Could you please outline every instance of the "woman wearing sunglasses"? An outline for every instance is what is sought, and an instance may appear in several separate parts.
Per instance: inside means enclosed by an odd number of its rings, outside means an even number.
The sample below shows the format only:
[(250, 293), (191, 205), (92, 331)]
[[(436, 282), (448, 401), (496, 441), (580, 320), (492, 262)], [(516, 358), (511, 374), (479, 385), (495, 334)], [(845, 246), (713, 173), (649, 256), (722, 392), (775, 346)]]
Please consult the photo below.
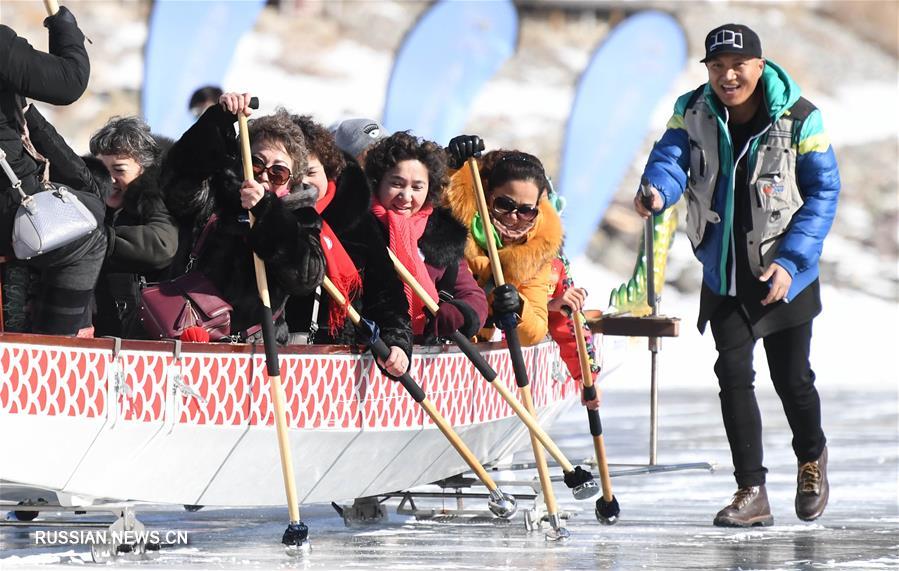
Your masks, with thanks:
[[(408, 307), (401, 283), (397, 277), (386, 251), (386, 246), (376, 222), (369, 211), (371, 192), (361, 168), (353, 158), (341, 152), (330, 131), (307, 116), (293, 116), (292, 120), (303, 133), (309, 153), (303, 180), (315, 190), (316, 198), (315, 208), (322, 216), (321, 243), (327, 262), (327, 275), (364, 318), (374, 321), (380, 328), (380, 336), (391, 349), (389, 359), (378, 364), (390, 376), (400, 376), (408, 370), (412, 346)], [(306, 335), (307, 342), (345, 344), (365, 343), (345, 314), (325, 293), (293, 298), (287, 308), (287, 318), (293, 338), (299, 341)]]
[[(469, 168), (461, 168), (453, 176), (452, 183), (446, 195), (446, 201), (456, 218), (469, 225), (470, 233), (465, 255), (474, 276), (492, 299), (491, 314), (514, 313), (520, 317), (518, 331), (522, 345), (535, 345), (547, 335), (549, 294), (556, 288), (552, 265), (562, 243), (563, 232), (559, 216), (546, 199), (549, 185), (541, 163), (535, 156), (519, 151), (500, 150), (489, 152), (479, 160), (480, 175), (486, 198), (506, 284), (494, 289), (483, 223), (478, 212), (473, 182)], [(479, 137), (461, 136), (452, 140), (449, 148), (455, 167), (465, 167), (463, 162), (484, 148)], [(492, 339), (494, 329), (481, 330), (480, 338)]]
[(440, 301), (437, 315), (432, 317), (425, 310), (423, 303), (408, 286), (404, 287), (416, 341), (432, 344), (437, 338), (449, 338), (457, 329), (468, 337), (473, 337), (484, 324), (487, 314), (487, 301), (483, 290), (479, 287), (465, 261), (464, 252), (468, 231), (446, 208), (438, 205), (449, 181), (444, 150), (436, 143), (416, 138), (407, 132), (398, 132), (376, 143), (368, 152), (365, 164), (365, 170), (373, 191), (372, 210), (392, 251), (430, 294), (433, 299)]
[[(320, 218), (314, 207), (316, 190), (302, 183), (307, 153), (302, 133), (284, 110), (248, 122), (254, 180), (243, 181), (240, 149), (234, 125), (239, 114), (250, 115), (249, 94), (224, 93), (217, 104), (208, 108), (198, 120), (170, 149), (163, 166), (167, 205), (181, 226), (180, 263), (172, 264), (179, 274), (188, 269), (188, 256), (201, 232), (210, 224), (210, 231), (194, 266), (205, 274), (232, 306), (231, 333), (236, 340), (253, 342), (262, 338), (258, 327), (261, 308), (255, 280), (253, 253), (257, 254), (265, 263), (278, 343), (285, 344), (289, 337), (282, 310), (289, 295), (308, 295), (320, 284), (324, 273), (324, 258), (319, 241)], [(255, 223), (251, 230), (247, 210), (255, 215)]]

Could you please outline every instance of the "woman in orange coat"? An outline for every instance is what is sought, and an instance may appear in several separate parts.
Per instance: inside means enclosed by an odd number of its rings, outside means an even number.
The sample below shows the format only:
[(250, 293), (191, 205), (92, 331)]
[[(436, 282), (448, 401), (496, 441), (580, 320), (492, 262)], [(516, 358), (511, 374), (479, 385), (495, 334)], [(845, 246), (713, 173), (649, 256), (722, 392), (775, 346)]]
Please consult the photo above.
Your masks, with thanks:
[[(549, 295), (555, 290), (557, 278), (553, 273), (552, 263), (562, 243), (563, 233), (560, 217), (546, 198), (549, 186), (542, 164), (535, 156), (519, 151), (500, 150), (488, 152), (479, 162), (480, 175), (486, 198), (506, 285), (496, 288), (493, 280), (485, 238), (484, 226), (479, 215), (470, 169), (462, 168), (453, 175), (451, 185), (445, 196), (445, 202), (456, 217), (471, 228), (464, 255), (476, 279), (491, 300), (491, 314), (514, 313), (519, 316), (518, 331), (522, 346), (535, 345), (547, 335)], [(478, 137), (461, 136), (452, 140), (449, 150), (458, 167), (483, 144)], [(478, 335), (482, 339), (490, 339), (495, 332), (489, 326)]]

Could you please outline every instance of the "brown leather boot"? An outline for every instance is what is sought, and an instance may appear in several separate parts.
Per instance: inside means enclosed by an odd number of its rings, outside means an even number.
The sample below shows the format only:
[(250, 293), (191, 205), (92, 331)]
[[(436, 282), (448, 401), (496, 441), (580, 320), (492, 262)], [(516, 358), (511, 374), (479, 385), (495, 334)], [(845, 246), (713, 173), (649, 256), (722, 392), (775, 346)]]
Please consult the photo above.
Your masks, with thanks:
[(803, 521), (812, 521), (821, 516), (827, 504), (829, 496), (829, 485), (827, 475), (827, 448), (825, 447), (821, 455), (817, 460), (803, 463), (799, 465), (797, 479), (797, 491), (795, 501), (795, 508), (797, 516)]
[(718, 512), (713, 522), (714, 526), (725, 527), (735, 527), (768, 526), (773, 525), (773, 517), (771, 513), (765, 485), (738, 488), (730, 504)]

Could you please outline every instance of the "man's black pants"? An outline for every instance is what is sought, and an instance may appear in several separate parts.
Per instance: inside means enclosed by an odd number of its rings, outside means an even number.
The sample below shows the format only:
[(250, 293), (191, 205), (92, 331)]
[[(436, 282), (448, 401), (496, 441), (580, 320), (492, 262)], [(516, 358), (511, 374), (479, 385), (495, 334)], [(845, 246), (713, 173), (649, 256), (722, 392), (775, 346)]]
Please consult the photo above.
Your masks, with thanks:
[[(719, 382), (722, 415), (735, 469), (734, 475), (739, 488), (764, 484), (767, 470), (763, 465), (762, 428), (761, 417), (754, 391), (753, 351), (756, 341), (737, 299), (730, 298), (720, 304), (711, 318), (710, 322), (718, 353), (715, 369)], [(800, 463), (818, 459), (823, 451), (826, 441), (821, 425), (821, 410), (819, 396), (814, 385), (815, 376), (809, 364), (809, 354), (812, 331), (812, 320), (803, 324), (767, 335), (763, 340), (770, 372), (775, 389), (781, 401), (793, 434), (792, 447)]]

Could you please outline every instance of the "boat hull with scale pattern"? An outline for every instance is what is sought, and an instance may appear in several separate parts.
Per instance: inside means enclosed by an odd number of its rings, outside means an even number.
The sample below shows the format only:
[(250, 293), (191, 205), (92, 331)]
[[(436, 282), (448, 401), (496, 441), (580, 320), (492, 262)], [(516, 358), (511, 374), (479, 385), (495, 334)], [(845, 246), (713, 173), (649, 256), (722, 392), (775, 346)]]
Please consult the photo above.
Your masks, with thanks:
[[(179, 504), (246, 506), (274, 506), (284, 504), (284, 490), (263, 352), (260, 346), (61, 338), (36, 335), (0, 334), (0, 466), (0, 480), (81, 497)], [(370, 356), (350, 352), (346, 346), (290, 346), (279, 354), (298, 498), (305, 504), (389, 493), (453, 476), (469, 469), (426, 414), (396, 383), (381, 375)], [(528, 444), (527, 430), (511, 409), (455, 347), (416, 347), (410, 373), (482, 463), (498, 461)], [(545, 342), (523, 350), (539, 418), (544, 427), (578, 398), (579, 386), (569, 378), (554, 342)], [(478, 345), (499, 376), (496, 380), (515, 390), (511, 363), (503, 344)]]

